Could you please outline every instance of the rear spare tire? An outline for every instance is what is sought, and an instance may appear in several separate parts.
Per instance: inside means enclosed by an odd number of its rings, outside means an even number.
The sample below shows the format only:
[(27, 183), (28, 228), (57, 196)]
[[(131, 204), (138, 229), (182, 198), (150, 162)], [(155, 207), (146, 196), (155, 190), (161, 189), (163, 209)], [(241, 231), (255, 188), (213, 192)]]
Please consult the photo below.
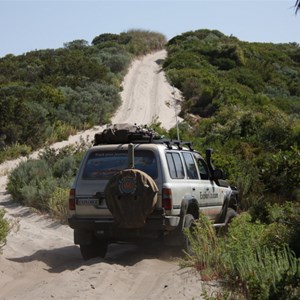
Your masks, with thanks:
[(119, 172), (112, 177), (108, 183), (105, 190), (105, 196), (107, 205), (114, 218), (115, 224), (120, 228), (140, 228), (144, 226), (146, 218), (153, 212), (157, 199), (158, 188), (154, 180), (149, 175), (142, 171), (135, 169), (127, 169)]

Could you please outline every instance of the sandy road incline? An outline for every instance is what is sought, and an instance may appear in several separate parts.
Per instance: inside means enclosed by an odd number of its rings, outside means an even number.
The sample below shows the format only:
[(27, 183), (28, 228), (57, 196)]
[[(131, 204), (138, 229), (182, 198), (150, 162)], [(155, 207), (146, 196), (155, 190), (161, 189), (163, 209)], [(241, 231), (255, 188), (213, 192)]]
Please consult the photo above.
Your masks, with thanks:
[(150, 124), (156, 119), (160, 121), (165, 129), (170, 129), (176, 125), (176, 111), (179, 111), (178, 104), (181, 98), (179, 91), (170, 86), (167, 81), (164, 73), (161, 69), (162, 60), (166, 57), (166, 51), (162, 50), (153, 54), (145, 56), (138, 60), (134, 61), (128, 73), (125, 77), (123, 85), (124, 89), (121, 94), (123, 101), (122, 105), (116, 115), (113, 119), (113, 123), (125, 123)]
[[(199, 279), (192, 270), (179, 268), (177, 263), (167, 249), (153, 245), (145, 247), (139, 247), (132, 245), (110, 245), (106, 259), (94, 259), (86, 262), (82, 260), (78, 247), (73, 244), (72, 230), (67, 226), (62, 225), (44, 216), (32, 212), (29, 208), (23, 207), (13, 202), (6, 192), (7, 175), (21, 160), (16, 160), (0, 164), (0, 208), (6, 209), (6, 216), (13, 226), (0, 255), (0, 299), (20, 299), (24, 300), (41, 299), (186, 299), (201, 299), (200, 294), (201, 287)], [(126, 77), (124, 84), (124, 92), (135, 96), (125, 96), (124, 104), (113, 121), (150, 123), (151, 119), (147, 119), (149, 110), (153, 116), (158, 115), (166, 121), (162, 124), (167, 128), (174, 123), (173, 115), (168, 120), (168, 108), (164, 108), (165, 103), (172, 98), (172, 89), (166, 82), (159, 70), (157, 62), (165, 56), (165, 51), (149, 55), (133, 64), (133, 68), (129, 72), (130, 80)], [(60, 147), (78, 140), (80, 136), (92, 136), (98, 128), (71, 137), (66, 142), (58, 143), (54, 147)], [(132, 120), (133, 114), (142, 118), (137, 120)], [(150, 104), (153, 95), (155, 102)], [(138, 89), (137, 82), (143, 86)], [(130, 101), (139, 101), (139, 105)], [(124, 121), (120, 116), (127, 117)], [(136, 87), (132, 89), (127, 85)]]

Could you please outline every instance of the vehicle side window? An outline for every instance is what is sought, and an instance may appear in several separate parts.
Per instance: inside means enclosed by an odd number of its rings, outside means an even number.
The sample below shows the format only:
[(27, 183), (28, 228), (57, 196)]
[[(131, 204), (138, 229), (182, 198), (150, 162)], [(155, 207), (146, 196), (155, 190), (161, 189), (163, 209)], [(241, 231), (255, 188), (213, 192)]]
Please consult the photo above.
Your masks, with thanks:
[(187, 174), (189, 179), (199, 179), (199, 175), (198, 174), (196, 165), (192, 155), (190, 154), (192, 153), (183, 152), (183, 156), (185, 163), (186, 168), (187, 170)]
[(166, 155), (168, 165), (170, 176), (171, 178), (176, 179), (183, 179), (184, 177), (184, 171), (182, 162), (179, 154), (177, 153), (168, 152)]
[(203, 160), (199, 159), (197, 161), (198, 167), (200, 174), (201, 179), (209, 179), (209, 175), (206, 163)]

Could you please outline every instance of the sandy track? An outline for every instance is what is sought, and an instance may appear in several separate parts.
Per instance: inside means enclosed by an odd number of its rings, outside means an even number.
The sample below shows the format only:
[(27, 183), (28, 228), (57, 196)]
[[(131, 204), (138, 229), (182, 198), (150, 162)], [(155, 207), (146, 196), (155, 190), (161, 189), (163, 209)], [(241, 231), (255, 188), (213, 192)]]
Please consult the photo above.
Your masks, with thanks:
[(124, 89), (121, 94), (123, 101), (123, 103), (116, 115), (113, 119), (113, 123), (135, 123), (148, 125), (157, 120), (160, 121), (163, 127), (168, 130), (176, 125), (177, 119), (176, 114), (179, 110), (179, 105), (181, 98), (180, 92), (168, 84), (161, 66), (163, 60), (166, 56), (166, 51), (162, 50), (153, 54), (145, 56), (138, 60), (134, 61), (129, 71), (124, 80)]
[[(178, 265), (177, 254), (159, 244), (143, 246), (110, 244), (106, 259), (94, 259), (86, 262), (82, 260), (78, 247), (73, 244), (73, 234), (71, 229), (31, 210), (14, 203), (6, 192), (7, 175), (21, 160), (15, 160), (0, 164), (0, 208), (6, 208), (6, 218), (12, 223), (12, 228), (0, 255), (0, 299), (20, 299), (24, 300), (39, 299), (201, 299), (201, 284), (198, 275), (189, 269), (180, 269)], [(113, 118), (113, 122), (135, 122), (141, 124), (148, 124), (152, 122), (154, 116), (158, 116), (167, 130), (176, 124), (174, 108), (167, 107), (166, 103), (172, 101), (173, 97), (172, 93), (173, 89), (167, 84), (162, 72), (159, 71), (159, 60), (164, 58), (166, 52), (162, 51), (147, 56), (134, 62), (124, 82), (124, 90), (122, 94), (124, 102), (117, 115)], [(79, 141), (80, 136), (92, 138), (95, 132), (99, 131), (100, 127), (70, 137), (68, 141), (55, 144), (56, 148)], [(36, 157), (38, 153), (34, 153), (31, 157)]]

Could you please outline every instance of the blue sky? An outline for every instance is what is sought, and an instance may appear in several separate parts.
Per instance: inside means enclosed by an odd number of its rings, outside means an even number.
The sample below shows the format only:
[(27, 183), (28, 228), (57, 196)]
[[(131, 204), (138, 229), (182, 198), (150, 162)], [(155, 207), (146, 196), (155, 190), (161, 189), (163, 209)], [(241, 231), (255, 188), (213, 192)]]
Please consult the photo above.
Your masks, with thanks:
[(28, 1), (0, 0), (0, 58), (10, 53), (16, 55), (34, 50), (63, 47), (64, 43), (79, 39), (84, 39), (90, 43), (97, 35), (104, 33), (118, 33), (133, 29), (141, 29), (159, 32), (165, 35), (169, 39), (184, 32), (203, 28), (216, 29), (227, 35), (231, 34), (243, 41), (283, 43), (294, 42), (300, 44), (300, 12), (296, 17), (293, 8), (296, 0), (251, 0), (230, 1), (224, 0), (214, 0), (204, 1), (200, 0), (188, 1), (155, 0), (149, 1), (113, 1), (92, 0), (82, 1), (70, 0), (60, 1), (56, 0), (48, 1), (44, 0)]

